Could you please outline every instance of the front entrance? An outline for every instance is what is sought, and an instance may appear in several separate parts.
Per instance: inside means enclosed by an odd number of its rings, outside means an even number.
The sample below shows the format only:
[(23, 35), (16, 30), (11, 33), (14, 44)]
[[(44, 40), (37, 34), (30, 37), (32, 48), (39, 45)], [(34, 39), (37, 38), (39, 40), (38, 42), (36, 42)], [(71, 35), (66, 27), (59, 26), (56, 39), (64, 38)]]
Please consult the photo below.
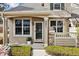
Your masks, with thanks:
[(34, 22), (34, 42), (43, 42), (43, 22), (41, 21), (38, 21)]

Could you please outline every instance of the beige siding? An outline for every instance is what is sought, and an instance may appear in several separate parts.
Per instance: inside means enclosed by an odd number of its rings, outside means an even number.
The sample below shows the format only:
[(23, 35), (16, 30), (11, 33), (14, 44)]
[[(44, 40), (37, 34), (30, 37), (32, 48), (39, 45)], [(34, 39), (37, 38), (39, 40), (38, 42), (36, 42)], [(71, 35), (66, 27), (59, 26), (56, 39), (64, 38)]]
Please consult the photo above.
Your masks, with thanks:
[(50, 3), (45, 3), (44, 7), (45, 9), (50, 10)]
[(60, 38), (62, 39), (56, 39), (56, 45), (63, 46), (75, 46), (75, 39), (68, 39), (62, 38), (64, 39)]
[(38, 11), (44, 10), (48, 10), (48, 3), (47, 5), (46, 3), (47, 6), (43, 7), (42, 4), (43, 3), (26, 3), (21, 5), (24, 5), (22, 6), (33, 8), (33, 10), (40, 10)]
[(65, 3), (65, 10), (71, 12), (72, 8), (71, 10), (71, 3)]
[(65, 19), (64, 20), (64, 32), (69, 32), (69, 20)]

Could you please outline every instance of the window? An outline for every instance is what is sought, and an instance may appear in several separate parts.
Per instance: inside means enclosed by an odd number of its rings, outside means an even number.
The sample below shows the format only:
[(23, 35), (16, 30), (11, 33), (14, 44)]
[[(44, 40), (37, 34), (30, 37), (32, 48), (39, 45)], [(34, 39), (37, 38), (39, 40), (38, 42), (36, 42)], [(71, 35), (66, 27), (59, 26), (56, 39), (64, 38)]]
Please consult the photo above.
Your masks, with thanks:
[(64, 10), (64, 3), (50, 3), (50, 10)]
[(54, 5), (54, 9), (60, 9), (61, 6), (60, 3), (55, 3)]
[(50, 27), (52, 27), (55, 32), (63, 32), (63, 21), (50, 21)]
[(30, 34), (30, 20), (23, 20), (23, 34), (26, 35), (26, 34)]
[(18, 35), (22, 35), (22, 20), (15, 20), (15, 34)]
[(18, 35), (30, 35), (30, 20), (28, 19), (16, 19), (15, 22), (15, 34)]

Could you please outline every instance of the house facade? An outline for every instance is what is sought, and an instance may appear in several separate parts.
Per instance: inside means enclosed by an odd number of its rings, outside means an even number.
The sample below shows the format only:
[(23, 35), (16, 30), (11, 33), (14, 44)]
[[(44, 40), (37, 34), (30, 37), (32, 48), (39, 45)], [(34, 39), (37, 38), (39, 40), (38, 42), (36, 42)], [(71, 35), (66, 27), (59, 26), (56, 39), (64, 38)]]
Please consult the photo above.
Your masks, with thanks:
[[(5, 33), (4, 36), (5, 38), (4, 43), (8, 42), (6, 41), (10, 42), (8, 44), (14, 45), (15, 44), (26, 44), (27, 40), (25, 40), (29, 37), (31, 37), (34, 44), (35, 43), (42, 43), (45, 45), (43, 46), (53, 45), (68, 46), (76, 46), (77, 44), (77, 39), (75, 34), (76, 30), (75, 31), (75, 26), (72, 20), (76, 18), (72, 17), (71, 13), (72, 9), (71, 8), (71, 4), (69, 3), (27, 3), (25, 4), (21, 4), (18, 6), (9, 10), (3, 12), (4, 18), (3, 16), (4, 24), (4, 29), (5, 27), (4, 32)], [(8, 34), (7, 31), (9, 31), (9, 36), (6, 34)], [(9, 21), (8, 22), (8, 23), (5, 22)], [(9, 29), (9, 30), (7, 29), (8, 27)]]

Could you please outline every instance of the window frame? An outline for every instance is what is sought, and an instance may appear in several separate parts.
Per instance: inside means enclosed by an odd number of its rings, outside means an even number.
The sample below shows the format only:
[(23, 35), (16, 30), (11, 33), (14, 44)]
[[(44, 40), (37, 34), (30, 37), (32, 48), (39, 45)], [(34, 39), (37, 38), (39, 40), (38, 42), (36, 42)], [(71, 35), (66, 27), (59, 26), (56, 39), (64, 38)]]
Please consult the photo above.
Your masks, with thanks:
[[(55, 33), (63, 33), (64, 31), (64, 22), (62, 18), (62, 20), (60, 19), (50, 19), (49, 23), (49, 27), (52, 28), (52, 27), (56, 27), (56, 31)], [(62, 28), (63, 26), (63, 31), (62, 32), (58, 32), (57, 30), (59, 30), (57, 28), (62, 26), (57, 26), (58, 23), (57, 24), (58, 21), (62, 21), (63, 23)], [(56, 26), (51, 26), (51, 21), (56, 21), (56, 25)], [(52, 29), (52, 31), (53, 31), (53, 30)]]
[[(13, 22), (14, 23), (13, 28), (14, 31), (13, 33), (16, 38), (16, 36), (19, 37), (31, 37), (32, 35), (32, 19), (31, 18), (15, 18)], [(15, 26), (15, 20), (17, 19), (22, 20), (22, 35), (16, 34), (15, 31), (16, 32), (15, 28), (16, 24)], [(23, 34), (23, 20), (26, 20), (24, 19), (28, 20), (29, 19), (30, 21), (30, 34)]]
[(60, 4), (60, 9), (55, 9), (55, 4), (59, 4), (57, 3), (53, 3), (53, 9), (51, 10), (57, 11), (61, 11), (62, 9), (61, 4), (62, 6), (62, 3), (58, 3)]

